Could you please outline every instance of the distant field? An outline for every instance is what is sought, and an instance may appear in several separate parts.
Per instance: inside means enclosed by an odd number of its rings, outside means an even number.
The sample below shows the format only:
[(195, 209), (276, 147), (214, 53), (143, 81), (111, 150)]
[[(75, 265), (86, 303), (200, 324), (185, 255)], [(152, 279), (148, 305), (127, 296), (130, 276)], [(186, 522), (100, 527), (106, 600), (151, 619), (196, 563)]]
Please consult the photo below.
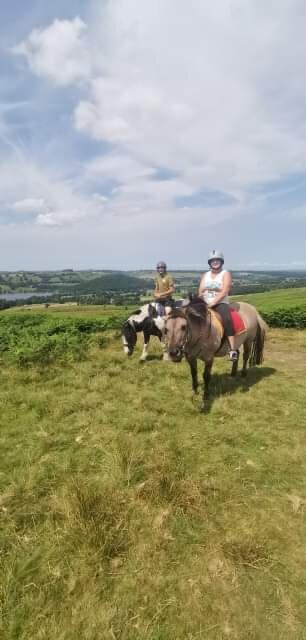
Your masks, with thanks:
[(284, 308), (288, 309), (299, 306), (306, 307), (306, 288), (290, 288), (288, 289), (277, 289), (263, 293), (232, 296), (232, 300), (243, 300), (252, 304), (262, 311), (274, 311), (275, 309)]
[(42, 314), (61, 317), (71, 317), (84, 318), (88, 317), (93, 318), (97, 318), (113, 316), (125, 317), (138, 305), (126, 306), (104, 305), (77, 305), (76, 303), (56, 304), (51, 303), (47, 309), (44, 304), (36, 304), (26, 307), (22, 306), (18, 307), (13, 307), (2, 312), (2, 314), (12, 314), (25, 313), (28, 311), (29, 313)]
[[(243, 300), (252, 304), (264, 315), (266, 321), (272, 326), (279, 327), (283, 326), (287, 327), (306, 328), (306, 288), (290, 288), (288, 289), (281, 289), (255, 294), (232, 296), (231, 300)], [(19, 307), (14, 307), (1, 313), (17, 314), (24, 311), (27, 308), (29, 313), (40, 313), (46, 314), (51, 317), (67, 317), (99, 319), (111, 317), (119, 319), (126, 318), (137, 306), (136, 304), (120, 306), (110, 305), (76, 305), (75, 303), (57, 304), (52, 304), (46, 309), (44, 304), (38, 304), (26, 307)]]

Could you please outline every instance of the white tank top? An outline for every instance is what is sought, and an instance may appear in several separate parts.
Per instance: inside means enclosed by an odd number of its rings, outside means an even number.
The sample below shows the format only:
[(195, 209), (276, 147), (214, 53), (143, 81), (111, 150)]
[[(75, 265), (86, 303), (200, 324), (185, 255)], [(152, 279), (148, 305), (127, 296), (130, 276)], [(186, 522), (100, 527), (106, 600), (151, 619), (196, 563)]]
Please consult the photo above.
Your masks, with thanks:
[[(205, 273), (204, 280), (204, 285), (206, 290), (203, 295), (205, 302), (209, 303), (213, 301), (217, 294), (222, 290), (223, 286), (223, 282), (224, 274), (228, 272), (222, 269), (213, 279), (211, 270)], [(218, 303), (224, 303), (229, 304), (229, 298), (226, 294)]]

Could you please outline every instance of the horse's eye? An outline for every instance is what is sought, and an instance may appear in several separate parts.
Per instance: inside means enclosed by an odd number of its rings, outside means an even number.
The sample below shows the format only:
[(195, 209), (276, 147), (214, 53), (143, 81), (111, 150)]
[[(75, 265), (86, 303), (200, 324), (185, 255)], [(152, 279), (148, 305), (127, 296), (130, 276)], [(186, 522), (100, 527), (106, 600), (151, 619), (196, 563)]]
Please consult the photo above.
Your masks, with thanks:
[(166, 327), (164, 330), (165, 335), (166, 334), (168, 333), (168, 329)]
[(182, 327), (182, 331), (186, 331), (186, 326), (183, 325)]

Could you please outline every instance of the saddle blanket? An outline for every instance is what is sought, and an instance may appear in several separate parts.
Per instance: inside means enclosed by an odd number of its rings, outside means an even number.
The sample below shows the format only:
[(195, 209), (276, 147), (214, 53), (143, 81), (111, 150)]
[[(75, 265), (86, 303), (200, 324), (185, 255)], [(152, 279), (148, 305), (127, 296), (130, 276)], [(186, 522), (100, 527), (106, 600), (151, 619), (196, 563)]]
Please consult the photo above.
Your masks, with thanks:
[(238, 335), (244, 332), (246, 329), (245, 325), (239, 313), (238, 312), (231, 308), (230, 307), (230, 311), (232, 319), (234, 331), (234, 335)]

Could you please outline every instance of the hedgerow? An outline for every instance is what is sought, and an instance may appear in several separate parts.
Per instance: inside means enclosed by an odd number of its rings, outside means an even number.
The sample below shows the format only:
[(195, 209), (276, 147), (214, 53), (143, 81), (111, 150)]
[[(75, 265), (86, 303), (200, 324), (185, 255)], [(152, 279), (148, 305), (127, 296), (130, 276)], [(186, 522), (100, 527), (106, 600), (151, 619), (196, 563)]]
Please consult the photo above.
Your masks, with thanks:
[[(0, 318), (0, 354), (18, 366), (25, 367), (33, 365), (42, 367), (55, 362), (66, 362), (80, 360), (86, 356), (93, 334), (98, 334), (95, 340), (102, 349), (105, 341), (101, 333), (107, 330), (116, 330), (120, 328), (123, 320), (122, 314), (91, 318), (57, 317), (46, 314), (28, 313), (19, 313), (17, 314), (3, 314)], [(298, 306), (290, 308), (278, 308), (271, 311), (266, 311), (258, 307), (259, 311), (269, 326), (279, 328), (291, 328), (306, 329), (306, 305)]]
[(67, 318), (57, 318), (48, 316), (44, 314), (13, 314), (0, 316), (0, 352), (12, 362), (23, 367), (33, 365), (44, 366), (56, 361), (80, 360), (84, 358), (89, 346), (91, 335), (111, 329), (117, 329), (121, 326), (122, 318), (115, 316), (91, 319)]
[(259, 310), (262, 316), (269, 326), (279, 328), (295, 328), (302, 329), (306, 328), (306, 304), (305, 307), (293, 307), (288, 309), (284, 308), (279, 308), (272, 311), (263, 311)]

